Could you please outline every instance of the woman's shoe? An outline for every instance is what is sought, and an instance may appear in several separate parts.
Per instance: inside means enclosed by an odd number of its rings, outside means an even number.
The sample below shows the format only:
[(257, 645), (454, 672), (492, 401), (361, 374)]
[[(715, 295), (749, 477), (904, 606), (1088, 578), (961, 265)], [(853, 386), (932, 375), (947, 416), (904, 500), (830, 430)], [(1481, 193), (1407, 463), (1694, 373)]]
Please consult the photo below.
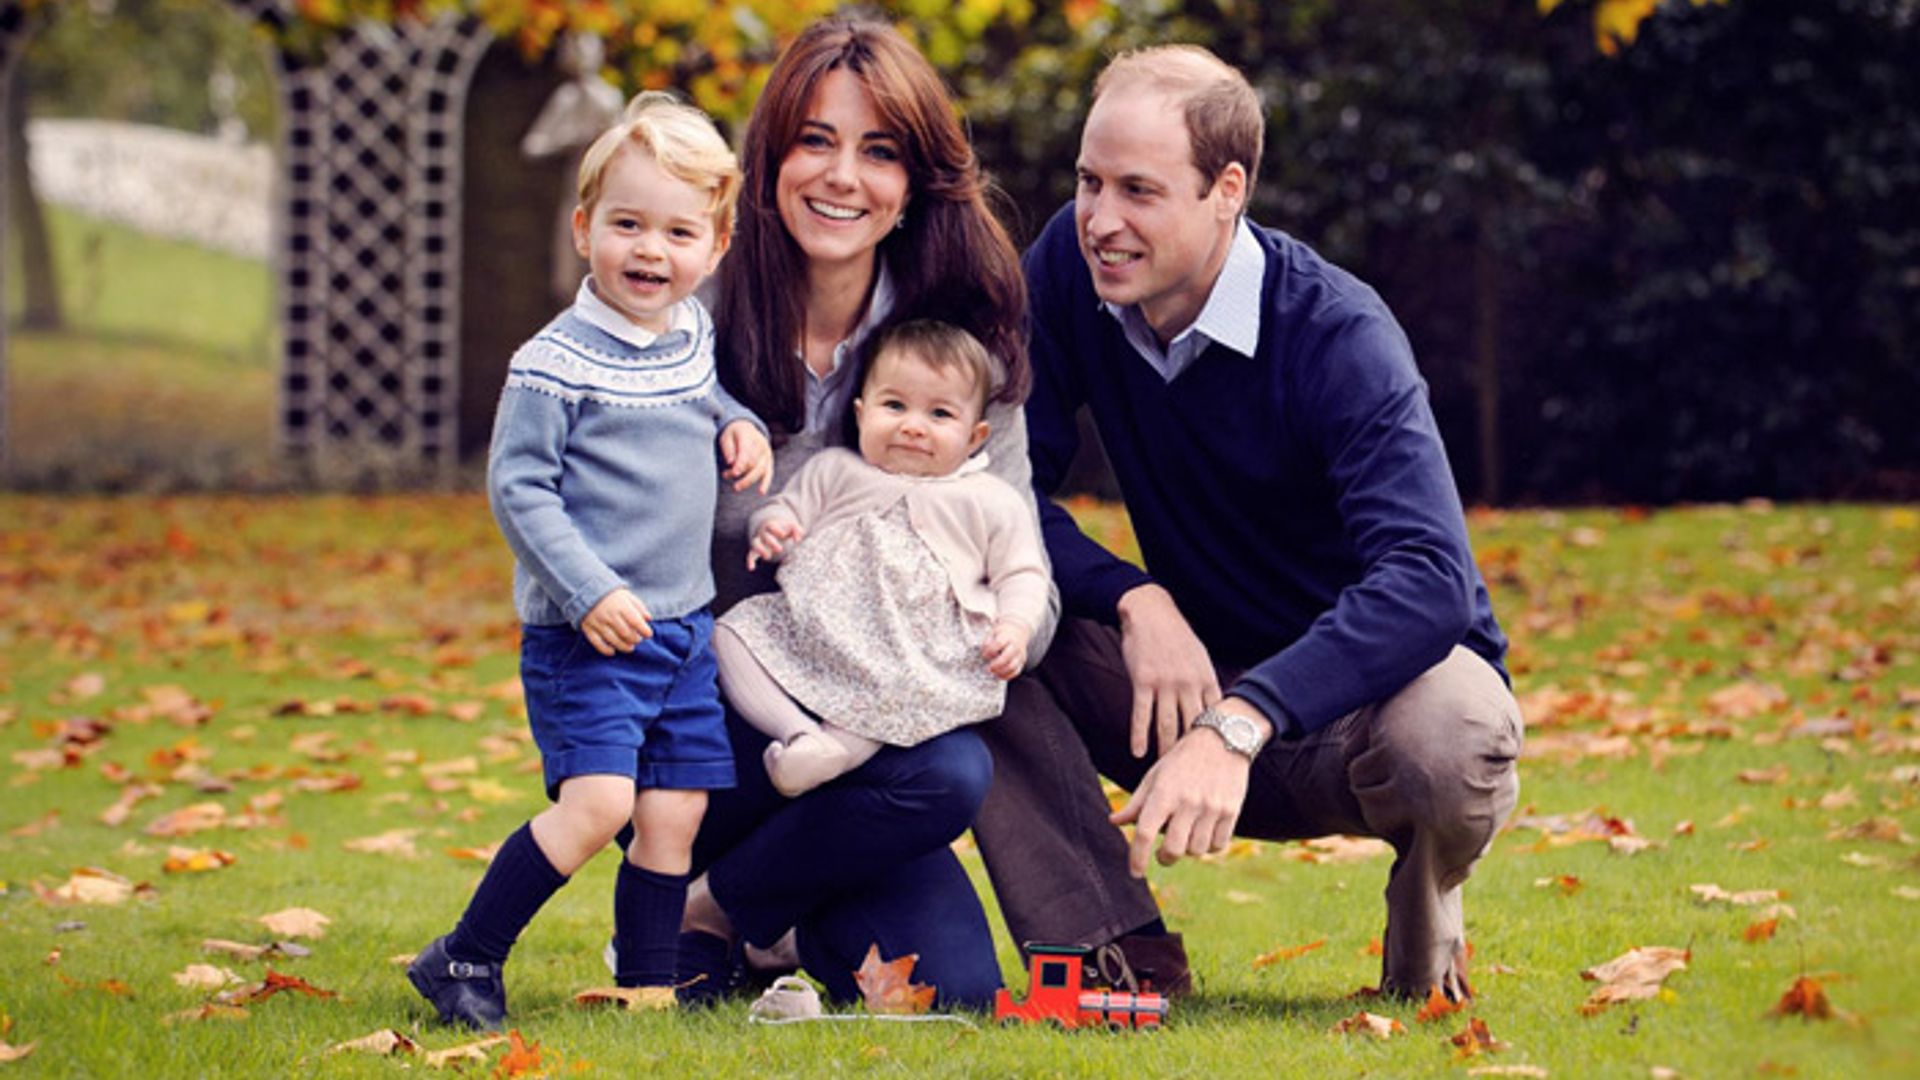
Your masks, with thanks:
[(683, 1008), (702, 1008), (715, 1006), (739, 990), (745, 983), (745, 963), (740, 945), (714, 934), (701, 931), (683, 931), (679, 936), (675, 980), (678, 1000)]

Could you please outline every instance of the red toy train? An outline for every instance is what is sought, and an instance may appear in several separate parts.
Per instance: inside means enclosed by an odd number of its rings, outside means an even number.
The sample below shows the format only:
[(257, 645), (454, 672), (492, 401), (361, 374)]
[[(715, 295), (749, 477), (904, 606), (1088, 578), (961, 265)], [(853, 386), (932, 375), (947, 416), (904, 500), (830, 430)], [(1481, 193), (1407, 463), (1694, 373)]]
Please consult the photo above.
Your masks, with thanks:
[(1029, 995), (1025, 1003), (1017, 1003), (1005, 988), (997, 992), (994, 1016), (1000, 1023), (1052, 1023), (1067, 1029), (1095, 1026), (1119, 1028), (1160, 1028), (1169, 1012), (1168, 1000), (1158, 993), (1083, 989), (1088, 950), (1084, 947), (1028, 944), (1030, 967)]

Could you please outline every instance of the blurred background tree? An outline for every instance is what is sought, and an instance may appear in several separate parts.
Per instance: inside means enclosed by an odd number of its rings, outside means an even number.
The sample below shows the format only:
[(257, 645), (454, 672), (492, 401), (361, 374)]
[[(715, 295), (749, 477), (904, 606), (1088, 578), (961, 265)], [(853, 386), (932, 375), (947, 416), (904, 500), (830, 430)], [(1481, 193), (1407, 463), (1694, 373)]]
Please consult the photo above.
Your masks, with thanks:
[[(1105, 60), (1124, 48), (1173, 40), (1203, 43), (1249, 74), (1270, 109), (1269, 151), (1251, 207), (1255, 220), (1292, 231), (1381, 290), (1412, 336), (1466, 496), (1480, 502), (1920, 496), (1920, 427), (1906, 418), (1920, 385), (1920, 0), (891, 0), (867, 6), (894, 19), (948, 75), (1016, 237), (1027, 240), (1068, 197), (1088, 86)], [(609, 76), (625, 90), (675, 85), (737, 130), (781, 45), (835, 0), (297, 0), (279, 42), (298, 56), (357, 20), (458, 13), (481, 19), (536, 68), (568, 30), (605, 38)], [(205, 130), (205, 71), (170, 74), (169, 7), (211, 0), (87, 0), (60, 7), (115, 10), (105, 23), (68, 14), (73, 40), (51, 43), (64, 71), (32, 89), (36, 110), (108, 96), (126, 110)]]

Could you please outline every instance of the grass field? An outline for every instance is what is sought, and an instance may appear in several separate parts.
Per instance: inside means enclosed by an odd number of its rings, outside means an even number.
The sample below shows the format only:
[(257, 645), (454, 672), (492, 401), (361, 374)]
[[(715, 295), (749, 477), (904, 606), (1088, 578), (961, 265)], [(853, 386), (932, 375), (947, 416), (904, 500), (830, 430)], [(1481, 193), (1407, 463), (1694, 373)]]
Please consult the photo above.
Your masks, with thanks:
[[(60, 277), (67, 328), (56, 332), (12, 330), (8, 336), (8, 423), (12, 473), (19, 484), (36, 486), (108, 488), (257, 486), (271, 473), (277, 351), (270, 270), (261, 262), (141, 235), (122, 227), (51, 208), (48, 224)], [(21, 305), (18, 263), (8, 264), (6, 309), (14, 323)]]
[[(612, 858), (597, 858), (533, 925), (507, 971), (515, 1024), (551, 1075), (878, 1076), (1468, 1076), (1888, 1076), (1920, 1072), (1920, 954), (1908, 929), (1920, 911), (1920, 629), (1920, 517), (1910, 508), (1744, 506), (1658, 512), (1478, 513), (1472, 523), (1530, 722), (1521, 811), (1467, 889), (1478, 999), (1469, 1011), (1422, 1023), (1415, 1007), (1349, 997), (1375, 980), (1386, 858), (1315, 857), (1300, 845), (1241, 845), (1223, 859), (1154, 871), (1169, 922), (1187, 934), (1202, 989), (1159, 1034), (1121, 1035), (870, 1021), (771, 1028), (747, 1025), (744, 1003), (707, 1015), (630, 1014), (573, 1007), (574, 992), (603, 984)], [(470, 850), (494, 843), (541, 804), (517, 697), (503, 549), (478, 498), (0, 498), (0, 1043), (32, 1053), (0, 1070), (23, 1076), (396, 1076), (424, 1060), (326, 1052), (331, 1045), (391, 1027), (438, 1051), (469, 1040), (431, 1023), (394, 962), (452, 923), (480, 869)], [(1596, 985), (1579, 973), (1643, 945), (1691, 952), (1653, 997), (1581, 1013)], [(174, 978), (195, 963), (224, 967), (249, 984), (281, 971), (338, 996), (281, 993), (231, 1014)], [(260, 945), (280, 939), (259, 917), (304, 906), (332, 919), (307, 956), (252, 960), (202, 951), (208, 938)], [(1802, 975), (1822, 987), (1830, 1018), (1767, 1015)], [(1406, 1030), (1383, 1041), (1329, 1030), (1362, 1008), (1398, 1020)], [(75, 875), (93, 866), (145, 887), (118, 903), (66, 902), (112, 882)], [(1473, 1018), (1507, 1048), (1465, 1059), (1449, 1040)], [(1078, 509), (1093, 532), (1125, 547), (1125, 519), (1091, 504)], [(1745, 905), (1701, 896), (1703, 885), (1781, 895)], [(193, 806), (204, 831), (162, 836)], [(469, 1074), (510, 1068), (500, 1047)], [(1025, 982), (1004, 939), (1002, 961), (1017, 990)]]

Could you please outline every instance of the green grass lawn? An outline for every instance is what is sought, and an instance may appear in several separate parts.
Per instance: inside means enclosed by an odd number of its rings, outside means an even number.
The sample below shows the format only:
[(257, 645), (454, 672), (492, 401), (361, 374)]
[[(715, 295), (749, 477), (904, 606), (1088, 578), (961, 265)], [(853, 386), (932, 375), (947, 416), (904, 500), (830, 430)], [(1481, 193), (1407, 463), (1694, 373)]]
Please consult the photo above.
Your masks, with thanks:
[[(752, 1027), (741, 1003), (708, 1015), (630, 1014), (573, 1008), (573, 993), (609, 982), (598, 955), (610, 928), (611, 857), (596, 859), (531, 927), (507, 972), (514, 1022), (555, 1075), (878, 1076), (1468, 1076), (1474, 1069), (1531, 1067), (1555, 1076), (1891, 1076), (1920, 1071), (1920, 951), (1907, 935), (1920, 907), (1920, 729), (1920, 514), (1904, 507), (1750, 507), (1667, 511), (1477, 514), (1472, 523), (1530, 721), (1520, 814), (1467, 888), (1477, 999), (1470, 1012), (1419, 1023), (1415, 1007), (1349, 997), (1375, 981), (1386, 859), (1303, 862), (1299, 845), (1245, 845), (1223, 858), (1153, 872), (1170, 923), (1186, 933), (1202, 989), (1157, 1033), (1129, 1035), (870, 1022)], [(324, 1053), (331, 1044), (393, 1027), (438, 1050), (468, 1041), (432, 1023), (391, 958), (415, 950), (457, 917), (481, 865), (448, 852), (494, 843), (542, 804), (515, 690), (507, 560), (480, 498), (49, 498), (0, 495), (0, 1042), (33, 1054), (1, 1069), (20, 1076), (398, 1076), (421, 1060)], [(1592, 984), (1579, 973), (1640, 945), (1690, 948), (1692, 961), (1654, 998), (1581, 1015)], [(166, 1020), (209, 1001), (172, 976), (203, 962), (258, 982), (270, 966), (339, 996), (277, 995), (230, 1019)], [(202, 952), (203, 940), (273, 941), (257, 918), (297, 906), (332, 918), (308, 957), (249, 962)], [(82, 867), (104, 868), (152, 891), (118, 904), (62, 904), (52, 897)], [(1766, 1015), (1801, 974), (1816, 978), (1841, 1016), (1815, 1021)], [(216, 803), (227, 824), (176, 839), (149, 834), (163, 813)], [(1328, 1030), (1363, 1007), (1401, 1021), (1407, 1032), (1381, 1042)], [(1789, 911), (1700, 900), (1689, 887), (1780, 891)], [(1448, 1041), (1472, 1016), (1509, 1048), (1462, 1061)], [(165, 871), (170, 845), (230, 853), (232, 865), (202, 873)], [(363, 853), (344, 845), (404, 829), (414, 855)], [(1095, 532), (1124, 546), (1125, 520), (1091, 504), (1078, 508)], [(117, 826), (99, 816), (140, 784), (154, 790)], [(1622, 855), (1601, 834), (1629, 830), (1653, 846)], [(1545, 831), (1592, 816), (1612, 823), (1593, 835)], [(1262, 953), (1317, 942), (1321, 947), (1257, 968)], [(1008, 979), (1025, 990), (1010, 943), (1001, 941)], [(1749, 942), (1749, 927), (1771, 916), (1774, 936)]]
[[(273, 421), (277, 351), (271, 272), (265, 263), (136, 233), (117, 225), (50, 207), (49, 228), (61, 283), (67, 327), (59, 332), (11, 330), (8, 336), (8, 425), (13, 477), (24, 485), (103, 488), (248, 486), (261, 484), (273, 469)], [(21, 305), (18, 261), (8, 264), (6, 310), (14, 325)]]

